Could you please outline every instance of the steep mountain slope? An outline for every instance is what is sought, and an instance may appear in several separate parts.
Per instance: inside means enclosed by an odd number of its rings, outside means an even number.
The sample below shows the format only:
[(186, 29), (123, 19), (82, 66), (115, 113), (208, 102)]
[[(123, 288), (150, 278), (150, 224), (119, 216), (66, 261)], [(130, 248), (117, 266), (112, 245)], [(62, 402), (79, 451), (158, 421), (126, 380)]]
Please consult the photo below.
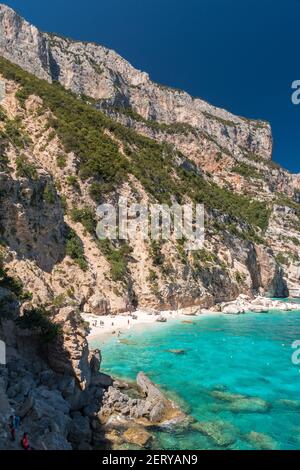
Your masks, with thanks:
[[(299, 279), (299, 205), (296, 201), (299, 187), (298, 179), (271, 162), (272, 140), (269, 124), (259, 121), (250, 121), (213, 107), (180, 91), (165, 88), (151, 82), (146, 74), (137, 71), (115, 53), (97, 45), (79, 43), (40, 32), (7, 7), (0, 5), (0, 16), (3, 35), (0, 46), (0, 54), (11, 62), (1, 59), (0, 73), (6, 84), (6, 96), (2, 103), (2, 129), (5, 161), (1, 181), (5, 200), (2, 236), (7, 248), (8, 267), (17, 275), (21, 276), (36, 303), (65, 305), (74, 304), (83, 311), (101, 314), (143, 307), (168, 308), (193, 305), (209, 306), (216, 302), (235, 298), (241, 292), (249, 293), (256, 292), (279, 296), (288, 294), (288, 289), (297, 288)], [(128, 244), (99, 243), (95, 237), (96, 205), (104, 201), (116, 201), (119, 194), (126, 195), (132, 201), (155, 202), (203, 202), (207, 208), (205, 249), (187, 254), (181, 245), (173, 241), (157, 244), (137, 239)], [(15, 219), (21, 207), (7, 188), (7, 178), (13, 178), (17, 184), (31, 185), (33, 168), (46, 172), (51, 178), (65, 211), (65, 221), (42, 250), (35, 233), (40, 224), (51, 224), (38, 213), (34, 228), (25, 221), (32, 240), (28, 241), (23, 222)], [(49, 204), (55, 204), (51, 182), (44, 190)], [(65, 91), (56, 80), (73, 92)], [(47, 237), (52, 232), (46, 228)], [(11, 64), (19, 64), (23, 70)]]
[[(186, 123), (203, 132), (207, 132), (216, 139), (220, 145), (237, 155), (243, 154), (241, 147), (266, 159), (271, 159), (272, 141), (269, 124), (259, 121), (250, 121), (235, 116), (224, 110), (218, 109), (199, 99), (194, 99), (184, 92), (167, 88), (152, 82), (147, 74), (134, 69), (127, 61), (114, 52), (96, 44), (83, 43), (40, 32), (4, 5), (0, 5), (0, 21), (2, 25), (2, 39), (0, 47), (0, 55), (19, 65), (25, 70), (49, 82), (58, 81), (65, 87), (80, 95), (85, 95), (101, 102), (101, 106), (129, 107), (146, 119), (156, 120), (167, 124), (178, 123)], [(227, 124), (225, 133), (223, 123)]]

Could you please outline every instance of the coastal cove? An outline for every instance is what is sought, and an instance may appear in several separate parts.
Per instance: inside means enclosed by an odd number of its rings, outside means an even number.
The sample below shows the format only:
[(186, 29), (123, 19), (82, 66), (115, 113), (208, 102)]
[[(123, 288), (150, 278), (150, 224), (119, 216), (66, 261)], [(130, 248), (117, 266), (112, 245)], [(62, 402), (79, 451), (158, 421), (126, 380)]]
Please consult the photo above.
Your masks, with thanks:
[(298, 310), (289, 312), (275, 311), (267, 313), (247, 313), (243, 315), (227, 315), (219, 314), (169, 320), (167, 324), (138, 325), (123, 332), (121, 336), (99, 336), (90, 339), (90, 346), (102, 350), (102, 371), (119, 378), (133, 381), (141, 370), (194, 420), (189, 427), (175, 426), (154, 429), (151, 447), (155, 449), (276, 449), (298, 449), (300, 440), (300, 408), (299, 391), (300, 377), (299, 368), (292, 363), (292, 343), (300, 337), (300, 305)]

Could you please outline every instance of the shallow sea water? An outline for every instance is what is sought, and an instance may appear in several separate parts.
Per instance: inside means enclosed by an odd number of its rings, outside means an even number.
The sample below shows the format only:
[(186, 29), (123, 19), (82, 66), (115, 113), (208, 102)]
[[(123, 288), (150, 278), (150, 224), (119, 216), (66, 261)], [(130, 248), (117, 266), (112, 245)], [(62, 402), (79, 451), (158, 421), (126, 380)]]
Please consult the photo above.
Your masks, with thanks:
[[(233, 449), (300, 449), (300, 366), (294, 366), (291, 359), (293, 351), (291, 344), (300, 337), (300, 309), (296, 312), (274, 312), (265, 314), (225, 315), (204, 316), (191, 319), (192, 323), (183, 323), (179, 320), (170, 321), (167, 325), (155, 324), (145, 328), (137, 327), (130, 330), (122, 336), (126, 343), (120, 343), (116, 337), (105, 342), (95, 339), (91, 342), (91, 347), (100, 347), (103, 357), (102, 369), (116, 377), (134, 379), (140, 371), (144, 371), (148, 376), (181, 405), (184, 410), (198, 421), (206, 423), (205, 427), (209, 429), (209, 437), (195, 428), (155, 430), (154, 448), (166, 450), (179, 449), (187, 450), (228, 448)], [(182, 354), (175, 354), (174, 350), (182, 350)]]

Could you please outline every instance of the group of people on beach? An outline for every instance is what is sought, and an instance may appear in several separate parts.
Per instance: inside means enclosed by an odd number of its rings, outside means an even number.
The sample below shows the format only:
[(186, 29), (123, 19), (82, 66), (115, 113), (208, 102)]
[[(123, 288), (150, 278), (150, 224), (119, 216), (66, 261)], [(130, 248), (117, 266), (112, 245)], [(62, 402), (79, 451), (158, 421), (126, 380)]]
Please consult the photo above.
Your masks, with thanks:
[[(95, 320), (92, 322), (92, 326), (95, 327), (99, 327), (97, 326), (104, 327), (105, 325), (105, 323), (104, 322), (100, 320), (99, 325), (97, 320)], [(130, 325), (130, 320), (129, 318), (127, 322), (128, 326)], [(113, 321), (111, 324), (112, 328), (113, 326), (114, 328), (115, 324)], [(132, 316), (132, 318), (133, 320), (137, 318)]]
[[(93, 327), (97, 327), (98, 325), (98, 321), (96, 320), (94, 320), (92, 324)], [(102, 321), (100, 321), (99, 324), (100, 328), (102, 326), (104, 326), (104, 322)]]
[[(15, 415), (10, 415), (9, 425), (11, 437), (11, 441), (14, 442), (16, 441), (17, 434), (19, 430), (21, 424), (21, 420), (19, 416)], [(22, 449), (27, 451), (32, 449), (29, 444), (29, 441), (28, 434), (25, 432), (22, 437), (20, 444), (21, 444)]]

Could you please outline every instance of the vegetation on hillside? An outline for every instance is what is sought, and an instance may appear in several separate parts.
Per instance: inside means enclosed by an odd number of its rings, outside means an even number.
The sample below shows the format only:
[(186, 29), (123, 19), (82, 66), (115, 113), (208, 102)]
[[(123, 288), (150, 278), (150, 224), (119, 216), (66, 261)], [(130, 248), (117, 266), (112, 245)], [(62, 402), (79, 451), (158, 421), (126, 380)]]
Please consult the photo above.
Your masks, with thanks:
[(243, 162), (240, 162), (235, 165), (234, 166), (231, 171), (240, 175), (247, 179), (251, 178), (256, 179), (263, 179), (263, 175), (252, 166), (247, 164)]
[(87, 271), (88, 267), (88, 264), (85, 257), (83, 245), (80, 239), (77, 235), (73, 230), (69, 229), (68, 234), (66, 246), (66, 253), (83, 271)]
[(111, 277), (113, 281), (126, 283), (128, 274), (128, 270), (127, 266), (129, 261), (129, 258), (132, 252), (132, 248), (128, 244), (124, 242), (118, 247), (114, 247), (112, 243), (108, 240), (99, 240), (98, 244), (104, 256), (105, 256), (111, 267)]
[[(2, 58), (0, 58), (0, 71), (7, 79), (11, 79), (20, 84), (20, 90), (16, 93), (22, 104), (30, 94), (39, 95), (43, 100), (45, 108), (49, 108), (55, 116), (49, 124), (55, 129), (67, 152), (73, 151), (79, 159), (79, 177), (83, 180), (89, 180), (91, 194), (98, 203), (107, 194), (119, 188), (122, 183), (127, 180), (129, 174), (133, 174), (141, 182), (148, 193), (161, 203), (169, 203), (175, 200), (180, 202), (189, 197), (195, 202), (204, 203), (207, 210), (215, 210), (232, 217), (232, 224), (245, 223), (248, 227), (243, 236), (252, 238), (252, 234), (260, 233), (257, 229), (264, 231), (267, 227), (270, 214), (270, 209), (266, 203), (245, 195), (237, 194), (210, 181), (193, 171), (187, 171), (177, 166), (175, 162), (179, 154), (171, 145), (158, 143), (127, 128), (110, 119), (100, 111), (95, 109), (72, 93), (56, 83), (52, 85), (35, 77)], [(87, 227), (90, 232), (90, 221), (86, 214), (72, 214)], [(121, 146), (125, 152), (120, 151)]]

